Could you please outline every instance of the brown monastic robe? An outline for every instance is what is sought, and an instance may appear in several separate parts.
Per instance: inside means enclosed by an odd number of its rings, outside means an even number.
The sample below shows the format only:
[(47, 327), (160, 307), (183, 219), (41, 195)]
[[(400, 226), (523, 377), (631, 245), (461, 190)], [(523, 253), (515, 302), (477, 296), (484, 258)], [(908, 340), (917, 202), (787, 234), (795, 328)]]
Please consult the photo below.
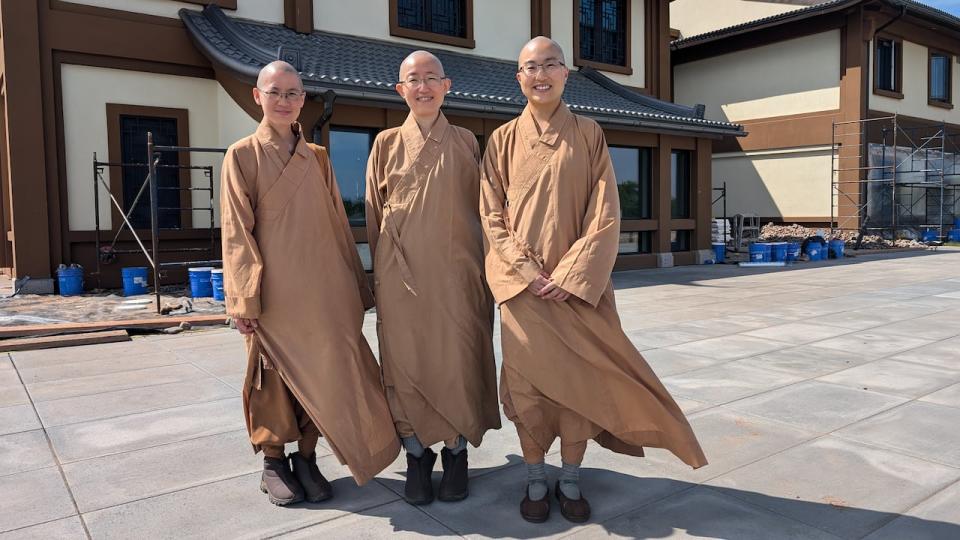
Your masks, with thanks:
[[(500, 308), (503, 357), (500, 392), (505, 414), (547, 451), (557, 435), (569, 444), (594, 438), (599, 444), (620, 453), (642, 456), (644, 446), (665, 448), (695, 468), (707, 464), (703, 453), (681, 410), (622, 330), (614, 301), (611, 274), (618, 251), (620, 216), (617, 184), (603, 133), (596, 121), (573, 115), (562, 103), (541, 135), (528, 107), (520, 116), (497, 129), (490, 138), (483, 162), (480, 206), (486, 252), (486, 276)], [(526, 289), (542, 270), (572, 295), (564, 302), (541, 299)]]
[(380, 353), (385, 391), (400, 436), (415, 435), (425, 447), (440, 441), (451, 442), (459, 434), (478, 447), (486, 430), (500, 428), (492, 338), (493, 302), (483, 278), (483, 244), (477, 209), (479, 193), (479, 145), (471, 131), (450, 125), (442, 113), (425, 139), (412, 114), (401, 127), (381, 131), (374, 143), (367, 166), (367, 232), (374, 265)]
[(361, 331), (365, 304), (372, 304), (372, 297), (353, 241), (327, 151), (300, 138), (292, 156), (282, 149), (280, 136), (264, 122), (253, 134), (232, 145), (225, 155), (222, 173), (222, 239), (227, 313), (233, 317), (259, 319), (259, 330), (247, 339), (248, 367), (243, 390), (245, 415), (251, 428), (250, 395), (261, 388), (263, 369), (274, 369), (320, 431), (341, 463), (347, 465), (359, 485), (366, 482), (392, 462), (400, 450), (382, 388), (377, 363)]

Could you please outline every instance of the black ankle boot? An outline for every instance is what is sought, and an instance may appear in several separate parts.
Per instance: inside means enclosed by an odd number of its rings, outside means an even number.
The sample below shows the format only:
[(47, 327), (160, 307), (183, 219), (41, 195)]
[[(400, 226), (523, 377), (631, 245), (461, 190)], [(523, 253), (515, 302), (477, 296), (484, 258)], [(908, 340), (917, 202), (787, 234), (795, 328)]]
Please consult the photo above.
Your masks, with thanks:
[(299, 502), (304, 499), (304, 490), (290, 469), (288, 458), (279, 458), (265, 457), (260, 487), (262, 492), (266, 493), (270, 502), (279, 506), (283, 506)]
[(425, 505), (433, 501), (434, 497), (431, 478), (432, 471), (436, 458), (436, 454), (430, 448), (426, 448), (420, 459), (407, 452), (407, 474), (404, 493), (404, 498), (408, 503), (416, 505)]
[(452, 502), (464, 500), (468, 495), (468, 468), (467, 449), (465, 448), (457, 454), (453, 454), (448, 448), (444, 447), (441, 453), (441, 457), (443, 468), (443, 474), (439, 488), (438, 499), (445, 502)]
[(305, 492), (305, 497), (308, 502), (315, 503), (323, 501), (331, 498), (333, 493), (331, 486), (319, 470), (316, 464), (316, 453), (312, 454), (309, 459), (299, 452), (296, 452), (290, 455), (290, 459), (295, 477), (298, 479)]

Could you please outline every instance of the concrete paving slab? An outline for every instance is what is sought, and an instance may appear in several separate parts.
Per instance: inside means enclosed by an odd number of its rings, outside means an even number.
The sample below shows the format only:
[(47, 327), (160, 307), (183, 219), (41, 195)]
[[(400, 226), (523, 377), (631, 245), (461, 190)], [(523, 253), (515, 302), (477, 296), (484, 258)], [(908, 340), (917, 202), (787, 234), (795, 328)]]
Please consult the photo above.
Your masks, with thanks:
[(41, 524), (22, 528), (0, 534), (0, 540), (87, 540), (88, 537), (78, 516), (72, 516), (67, 518), (56, 520)]
[(874, 306), (866, 309), (852, 310), (822, 316), (815, 318), (818, 324), (835, 326), (852, 330), (864, 330), (870, 328), (888, 325), (900, 321), (927, 314), (930, 311), (925, 311), (919, 308), (915, 308), (904, 313), (897, 310), (880, 310)]
[(662, 378), (671, 375), (692, 371), (717, 364), (724, 361), (706, 356), (701, 356), (689, 353), (679, 352), (666, 349), (652, 349), (643, 351), (642, 355), (647, 362), (657, 375)]
[(51, 428), (47, 430), (60, 461), (64, 463), (106, 455), (137, 450), (168, 443), (245, 429), (240, 398), (233, 398), (207, 403), (173, 408)]
[(960, 487), (960, 483), (955, 483), (898, 517), (888, 524), (868, 536), (865, 540), (899, 540), (903, 539), (918, 540), (940, 540), (960, 538)]
[(199, 330), (167, 337), (151, 338), (151, 343), (157, 347), (167, 351), (177, 351), (216, 346), (228, 346), (244, 343), (244, 338), (237, 330), (226, 328), (214, 330)]
[(0, 435), (22, 432), (36, 429), (41, 427), (32, 405), (27, 404), (9, 406), (0, 408)]
[(0, 509), (0, 532), (5, 532), (67, 517), (77, 513), (59, 471), (55, 466), (41, 469), (4, 476), (3, 481), (4, 488), (7, 492), (16, 496), (5, 497)]
[(37, 367), (20, 367), (19, 371), (24, 384), (31, 384), (43, 382), (139, 370), (147, 368), (183, 364), (184, 360), (171, 353), (164, 352), (130, 356), (114, 356), (95, 359), (89, 359), (79, 362), (66, 361), (60, 364)]
[(864, 363), (869, 360), (856, 353), (845, 351), (820, 349), (804, 346), (799, 346), (779, 350), (748, 358), (734, 361), (730, 364), (761, 368), (772, 371), (782, 372), (804, 378), (811, 378), (831, 373)]
[(203, 351), (197, 351), (195, 355), (190, 351), (184, 351), (177, 354), (182, 358), (187, 359), (194, 365), (214, 376), (232, 375), (245, 372), (247, 363), (246, 352), (242, 347), (237, 350), (232, 347), (224, 349), (221, 348), (213, 349), (208, 348)]
[(910, 455), (960, 468), (960, 429), (943, 429), (947, 426), (960, 427), (960, 409), (931, 403), (911, 402), (837, 431), (835, 435), (844, 438), (883, 448), (894, 449)]
[[(255, 455), (250, 445), (246, 430), (241, 430), (153, 447), (140, 450), (85, 460), (64, 465), (63, 470), (81, 512), (87, 512), (261, 471), (263, 466), (263, 454)], [(318, 447), (318, 458), (331, 454), (328, 450)]]
[(327, 540), (369, 538), (418, 538), (429, 537), (439, 539), (462, 538), (451, 530), (428, 516), (417, 508), (401, 501), (397, 501), (339, 518), (277, 537), (283, 540), (310, 540), (320, 538)]
[(46, 349), (30, 351), (19, 351), (10, 353), (18, 369), (32, 369), (93, 360), (112, 358), (124, 358), (161, 353), (163, 349), (159, 348), (156, 342), (138, 337), (132, 341), (92, 345), (88, 345), (65, 348)]
[(301, 503), (287, 507), (278, 507), (269, 503), (266, 496), (259, 490), (260, 472), (246, 475), (87, 513), (84, 518), (93, 538), (126, 540), (134, 530), (138, 538), (168, 538), (172, 535), (184, 539), (237, 538), (263, 538), (297, 530), (349, 514), (380, 506), (398, 499), (396, 495), (375, 481), (358, 488), (352, 478), (348, 478), (346, 469), (341, 467), (333, 455), (318, 459), (319, 470), (330, 480), (334, 490), (334, 496), (331, 500), (316, 504)]
[(643, 348), (659, 348), (696, 341), (712, 337), (709, 332), (699, 331), (682, 331), (671, 328), (654, 327), (645, 329), (631, 331), (627, 333), (631, 340), (643, 346)]
[(0, 407), (6, 407), (16, 405), (29, 404), (29, 399), (24, 387), (19, 382), (14, 385), (4, 386), (0, 386)]
[(36, 407), (41, 420), (45, 426), (52, 427), (168, 408), (219, 400), (239, 396), (238, 391), (216, 378), (209, 377), (83, 396), (36, 402)]
[(54, 466), (56, 463), (43, 430), (36, 430), (0, 436), (0, 477), (12, 474)]
[(934, 343), (890, 356), (892, 359), (901, 360), (953, 369), (960, 370), (960, 338), (951, 338)]
[(728, 407), (737, 411), (788, 424), (801, 429), (821, 433), (830, 432), (906, 402), (906, 398), (821, 382), (809, 381), (790, 386), (732, 403)]
[(43, 382), (27, 385), (27, 389), (34, 401), (41, 401), (97, 394), (108, 392), (202, 378), (210, 376), (189, 364), (172, 365), (136, 370)]
[(743, 335), (780, 341), (799, 345), (818, 341), (851, 332), (851, 330), (825, 325), (806, 322), (793, 322), (744, 332)]
[(662, 382), (671, 393), (715, 404), (721, 404), (764, 392), (798, 381), (801, 377), (781, 372), (769, 371), (764, 369), (734, 365), (727, 363), (662, 378)]
[[(960, 478), (960, 470), (830, 437), (825, 437), (752, 464), (710, 481), (710, 485), (738, 490), (733, 495), (743, 500), (845, 538), (861, 538), (948, 485)], [(813, 504), (800, 505), (798, 500)]]
[(960, 370), (952, 370), (910, 362), (884, 359), (857, 366), (822, 377), (817, 380), (910, 398), (922, 396), (949, 385), (960, 380)]
[(667, 349), (678, 352), (696, 354), (726, 360), (731, 360), (761, 354), (785, 347), (783, 342), (742, 335), (733, 335), (701, 340), (690, 343), (668, 347)]
[(823, 349), (837, 350), (854, 352), (866, 357), (877, 359), (895, 354), (904, 351), (921, 347), (930, 344), (931, 340), (867, 331), (863, 331), (844, 335), (816, 342), (812, 346)]
[(642, 538), (658, 538), (681, 539), (706, 538), (749, 540), (836, 540), (835, 536), (807, 525), (752, 505), (725, 494), (724, 490), (701, 487), (694, 487), (671, 497), (603, 523), (591, 526), (570, 536), (571, 539), (582, 540), (613, 538), (637, 539)]
[(919, 401), (932, 403), (959, 408), (960, 408), (960, 383), (946, 387), (940, 390), (919, 398)]
[(953, 324), (943, 324), (944, 321), (937, 321), (935, 316), (924, 317), (908, 320), (904, 320), (889, 324), (873, 328), (873, 332), (894, 334), (921, 338), (933, 340), (942, 340), (960, 335), (960, 322)]

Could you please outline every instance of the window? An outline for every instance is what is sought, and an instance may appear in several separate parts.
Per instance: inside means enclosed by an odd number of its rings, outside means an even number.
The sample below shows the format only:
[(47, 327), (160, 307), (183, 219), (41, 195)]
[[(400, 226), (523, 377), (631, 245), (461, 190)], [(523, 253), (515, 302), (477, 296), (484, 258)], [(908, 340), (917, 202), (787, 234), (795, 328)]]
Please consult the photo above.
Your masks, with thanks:
[(675, 230), (671, 232), (671, 252), (683, 252), (691, 250), (690, 249), (691, 230)]
[(651, 219), (652, 180), (651, 159), (652, 152), (650, 148), (624, 147), (610, 146), (609, 149), (617, 180), (619, 193), (622, 219)]
[(902, 41), (892, 38), (886, 38), (880, 37), (875, 40), (874, 87), (874, 93), (902, 99)]
[(949, 54), (937, 51), (929, 50), (928, 65), (928, 102), (932, 105), (946, 107), (952, 107), (952, 87), (951, 83), (952, 63), (953, 58)]
[(469, 48), (475, 48), (473, 36), (473, 0), (390, 0), (390, 33), (395, 36), (454, 45)]
[(574, 34), (575, 64), (618, 73), (632, 74), (630, 59), (630, 2), (626, 0), (576, 0), (574, 4)]
[[(147, 132), (152, 132), (155, 145), (179, 146), (178, 135), (178, 118), (144, 116), (120, 114), (118, 118), (119, 122), (120, 162), (130, 164), (147, 164)], [(135, 229), (149, 229), (151, 224), (150, 198), (149, 185), (137, 199), (148, 172), (147, 167), (126, 166), (121, 169), (122, 194), (124, 213), (130, 213), (130, 221)], [(181, 175), (178, 169), (170, 167), (159, 167), (157, 171), (158, 191), (158, 220), (160, 229), (178, 229), (182, 228), (181, 197), (180, 185)], [(179, 155), (175, 152), (162, 152), (159, 160), (162, 165), (180, 165)]]
[(346, 214), (352, 226), (365, 226), (365, 176), (367, 160), (377, 131), (360, 128), (331, 127), (329, 134), (329, 150), (331, 162), (336, 176)]
[(691, 152), (687, 150), (673, 150), (671, 157), (671, 217), (675, 219), (686, 219), (690, 217), (691, 160)]
[(633, 231), (629, 232), (621, 232), (620, 237), (618, 254), (626, 254), (651, 253), (652, 235), (652, 231)]

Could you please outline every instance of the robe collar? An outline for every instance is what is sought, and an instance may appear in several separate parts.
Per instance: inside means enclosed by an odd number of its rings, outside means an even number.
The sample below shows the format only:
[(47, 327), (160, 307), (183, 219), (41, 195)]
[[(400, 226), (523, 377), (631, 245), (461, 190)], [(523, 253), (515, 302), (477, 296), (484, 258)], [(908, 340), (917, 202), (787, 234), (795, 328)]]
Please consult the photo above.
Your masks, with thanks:
[(561, 102), (557, 109), (552, 116), (542, 134), (538, 132), (536, 121), (533, 116), (531, 111), (531, 107), (527, 105), (521, 114), (518, 121), (518, 126), (524, 139), (531, 148), (535, 146), (537, 142), (542, 142), (550, 146), (555, 146), (561, 132), (568, 121), (573, 115), (565, 103)]
[(439, 117), (429, 131), (426, 138), (424, 138), (413, 114), (409, 114), (400, 128), (400, 133), (405, 146), (413, 158), (417, 156), (427, 140), (431, 140), (439, 144), (443, 140), (449, 124), (443, 113), (439, 111)]
[[(281, 169), (285, 166), (288, 161), (286, 149), (283, 147), (284, 142), (279, 133), (267, 122), (261, 122), (258, 127), (255, 133), (262, 146), (269, 149), (273, 158), (280, 161)], [(309, 157), (311, 151), (308, 147), (304, 137), (302, 135), (302, 126), (297, 122), (293, 122), (290, 127), (298, 136), (297, 142), (291, 158), (296, 155), (304, 157)]]

